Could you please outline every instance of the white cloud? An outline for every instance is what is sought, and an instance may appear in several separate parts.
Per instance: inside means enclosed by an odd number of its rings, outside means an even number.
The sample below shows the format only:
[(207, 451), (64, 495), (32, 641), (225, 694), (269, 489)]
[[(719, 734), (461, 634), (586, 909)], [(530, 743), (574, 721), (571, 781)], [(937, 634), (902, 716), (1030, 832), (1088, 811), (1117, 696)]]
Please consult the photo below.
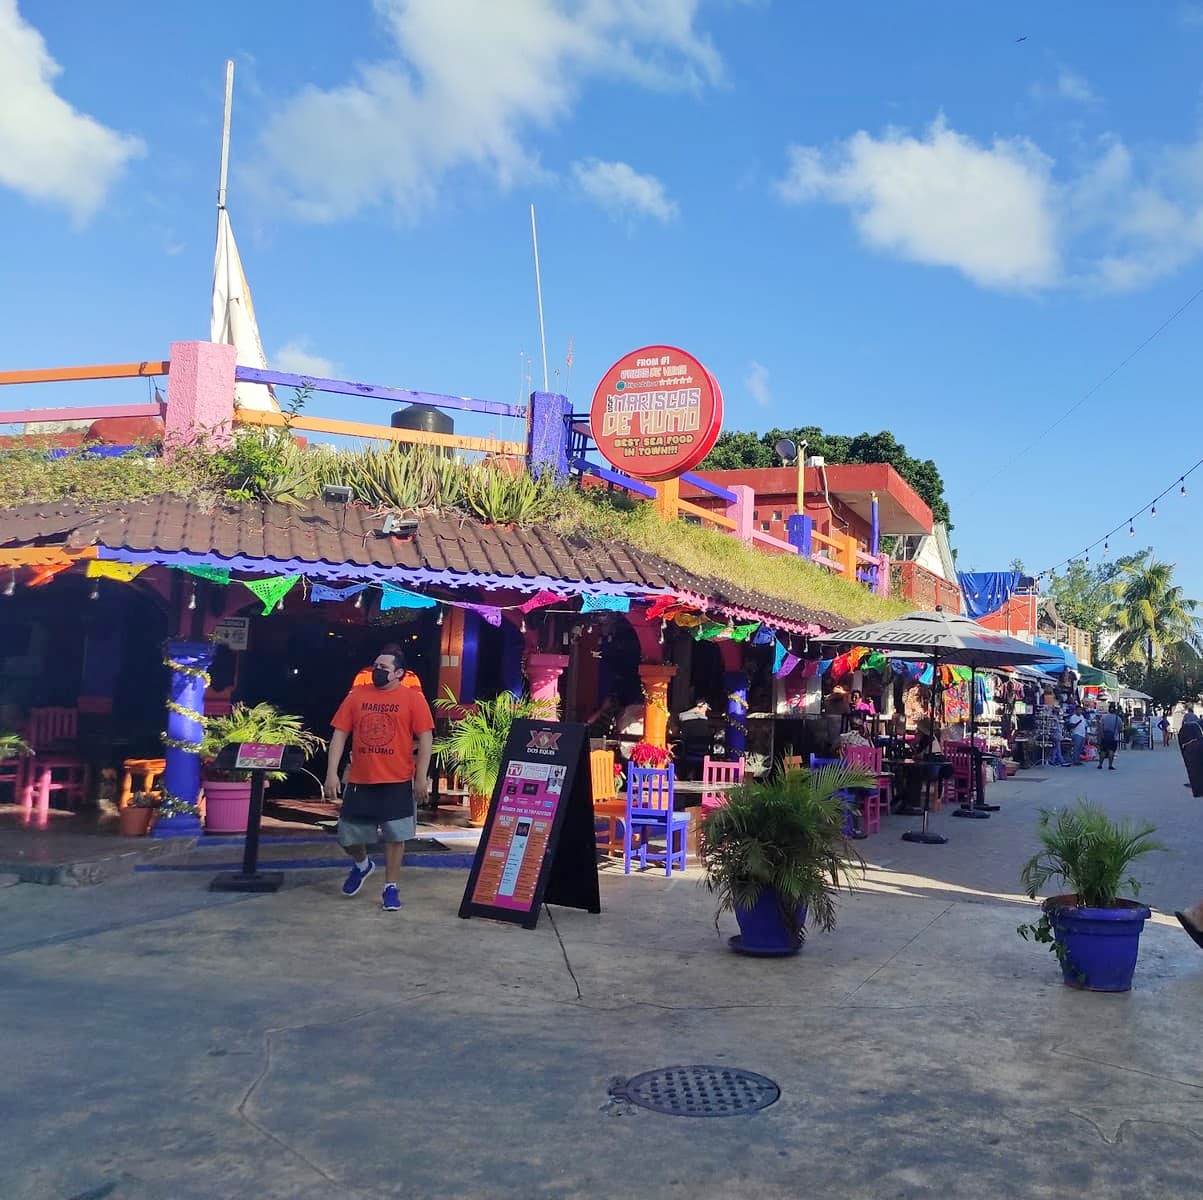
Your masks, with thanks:
[(1088, 106), (1092, 106), (1100, 103), (1100, 99), (1087, 80), (1082, 76), (1067, 68), (1063, 68), (1059, 74), (1057, 82), (1057, 90), (1059, 95), (1065, 99)]
[(573, 164), (572, 171), (578, 185), (591, 200), (615, 217), (650, 216), (662, 222), (670, 221), (678, 215), (678, 206), (668, 195), (663, 183), (653, 175), (640, 173), (625, 162), (608, 162), (587, 158)]
[(813, 147), (789, 146), (787, 171), (777, 190), (788, 203), (823, 201), (848, 207), (865, 243), (909, 261), (953, 268), (980, 286), (1000, 290), (1037, 290), (1058, 287), (1119, 291), (1148, 286), (1203, 255), (1203, 135), (1187, 146), (1164, 147), (1136, 155), (1114, 135), (1100, 138), (1096, 156), (1056, 173), (1054, 162), (1027, 139), (998, 139), (985, 146), (954, 130), (940, 117), (921, 138), (891, 128), (877, 138), (862, 130), (826, 152)]
[(656, 89), (698, 89), (721, 78), (721, 62), (709, 39), (694, 28), (699, 0), (526, 0), (516, 4), (493, 0), (373, 0), (393, 47), (391, 57), (359, 67), (352, 80), (333, 88), (307, 87), (283, 106), (266, 125), (257, 182), (300, 219), (322, 222), (341, 219), (382, 203), (411, 219), (436, 201), (443, 178), (456, 169), (474, 169), (503, 187), (543, 174), (530, 135), (554, 125), (570, 114), (585, 83), (594, 76)]
[(749, 371), (745, 381), (745, 387), (748, 393), (758, 406), (767, 407), (772, 401), (772, 396), (769, 384), (769, 371), (765, 366), (757, 361), (752, 361), (749, 365)]
[(308, 349), (309, 338), (294, 338), (276, 352), (272, 359), (275, 369), (312, 378), (337, 378), (338, 364), (325, 357), (313, 353)]
[(1052, 207), (1051, 162), (1027, 139), (997, 139), (987, 148), (950, 128), (941, 115), (922, 138), (889, 128), (879, 139), (861, 130), (828, 152), (806, 146), (789, 146), (787, 175), (778, 185), (782, 198), (795, 204), (820, 199), (849, 207), (862, 238), (874, 248), (891, 251), (910, 261), (956, 268), (978, 285), (1006, 289), (1028, 289), (1048, 286), (1058, 278), (1060, 266)]
[(63, 70), (51, 56), (40, 33), (21, 17), (15, 0), (0, 0), (0, 183), (38, 201), (45, 201), (67, 208), (76, 224), (83, 224), (103, 203), (106, 193), (130, 159), (146, 153), (141, 139), (113, 131), (70, 105), (55, 92), (54, 82)]

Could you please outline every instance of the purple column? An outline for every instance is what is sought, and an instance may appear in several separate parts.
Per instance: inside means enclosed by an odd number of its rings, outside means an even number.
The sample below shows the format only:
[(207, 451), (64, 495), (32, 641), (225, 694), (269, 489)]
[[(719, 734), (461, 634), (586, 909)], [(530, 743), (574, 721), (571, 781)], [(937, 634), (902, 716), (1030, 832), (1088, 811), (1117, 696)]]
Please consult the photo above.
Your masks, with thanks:
[(461, 651), (461, 672), (459, 702), (463, 704), (474, 703), (477, 698), (479, 640), (481, 617), (476, 613), (466, 609), (464, 613), (463, 637)]
[(787, 539), (797, 550), (800, 556), (807, 560), (812, 558), (812, 541), (813, 519), (806, 515), (793, 514), (787, 518)]
[(727, 699), (726, 715), (728, 724), (727, 745), (728, 758), (733, 759), (743, 757), (746, 752), (748, 727), (746, 718), (748, 709), (747, 693), (748, 687), (748, 675), (742, 671), (729, 671), (724, 674), (724, 683)]
[(214, 648), (211, 643), (171, 639), (166, 645), (166, 660), (171, 671), (165, 740), (164, 802), (153, 831), (154, 837), (197, 837), (201, 832), (198, 807), (200, 785), (200, 745), (204, 735), (203, 716), (204, 693), (209, 681), (207, 670), (212, 660)]
[(528, 465), (531, 473), (538, 476), (550, 470), (558, 480), (568, 475), (569, 421), (571, 405), (566, 396), (536, 391), (530, 395), (530, 418), (528, 438)]

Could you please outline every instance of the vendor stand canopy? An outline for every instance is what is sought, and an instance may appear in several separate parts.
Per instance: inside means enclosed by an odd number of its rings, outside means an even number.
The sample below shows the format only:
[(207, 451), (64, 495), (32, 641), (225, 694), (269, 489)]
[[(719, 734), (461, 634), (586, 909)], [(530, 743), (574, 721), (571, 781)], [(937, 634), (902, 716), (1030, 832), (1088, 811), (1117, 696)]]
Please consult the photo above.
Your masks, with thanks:
[(1080, 668), (1079, 685), (1086, 687), (1104, 687), (1113, 694), (1119, 691), (1120, 687), (1117, 675), (1112, 672), (1083, 663)]
[(1044, 660), (1039, 668), (1047, 674), (1058, 675), (1067, 670), (1080, 674), (1080, 668), (1078, 660), (1072, 651), (1056, 644), (1037, 637), (1035, 641), (1035, 647), (1046, 652), (1041, 656)]

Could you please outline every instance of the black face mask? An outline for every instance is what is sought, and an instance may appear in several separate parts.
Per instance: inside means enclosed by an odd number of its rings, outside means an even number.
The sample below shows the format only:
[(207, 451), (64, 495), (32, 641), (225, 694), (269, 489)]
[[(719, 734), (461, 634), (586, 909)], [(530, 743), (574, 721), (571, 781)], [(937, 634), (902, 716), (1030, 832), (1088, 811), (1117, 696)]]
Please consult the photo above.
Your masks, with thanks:
[(391, 672), (385, 668), (375, 667), (372, 670), (372, 681), (374, 686), (378, 688), (385, 688), (389, 685)]

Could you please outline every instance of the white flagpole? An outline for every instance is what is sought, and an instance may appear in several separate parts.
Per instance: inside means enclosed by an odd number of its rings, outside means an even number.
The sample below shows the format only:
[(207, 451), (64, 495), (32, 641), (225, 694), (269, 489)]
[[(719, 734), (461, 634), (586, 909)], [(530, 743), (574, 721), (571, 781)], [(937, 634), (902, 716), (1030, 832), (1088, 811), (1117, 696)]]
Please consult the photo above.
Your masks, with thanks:
[(226, 69), (224, 109), (221, 148), (219, 186), (217, 204), (219, 210), (226, 208), (226, 198), (231, 125), (234, 66), (234, 60), (227, 60)]
[(541, 281), (535, 212), (533, 202), (530, 207), (532, 238), (540, 331), (544, 384), (544, 392), (550, 392), (542, 296), (541, 291)]

